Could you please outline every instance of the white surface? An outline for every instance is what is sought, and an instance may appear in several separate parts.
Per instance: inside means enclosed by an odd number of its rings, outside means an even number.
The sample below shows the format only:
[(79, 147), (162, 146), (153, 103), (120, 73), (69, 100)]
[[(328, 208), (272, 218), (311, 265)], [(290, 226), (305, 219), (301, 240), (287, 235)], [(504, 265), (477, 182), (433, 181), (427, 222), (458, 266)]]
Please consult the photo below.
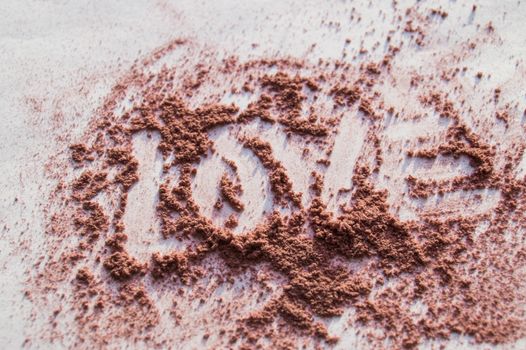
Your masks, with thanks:
[[(365, 47), (372, 47), (376, 41), (382, 41), (390, 25), (391, 1), (370, 2), (330, 1), (191, 1), (33, 1), (1, 0), (0, 5), (0, 192), (0, 272), (0, 348), (20, 348), (26, 336), (30, 332), (28, 320), (31, 305), (22, 293), (25, 279), (24, 272), (42, 252), (38, 249), (43, 236), (43, 206), (54, 184), (44, 177), (44, 167), (49, 157), (64, 150), (64, 141), (74, 140), (81, 135), (90, 115), (115, 81), (141, 53), (148, 52), (175, 37), (189, 37), (201, 45), (245, 57), (247, 53), (304, 56), (309, 52), (309, 58), (341, 58), (346, 38), (351, 38), (353, 44), (347, 50), (351, 57), (362, 40)], [(452, 1), (432, 2), (435, 8), (439, 2), (451, 15), (431, 35), (433, 45), (397, 61), (400, 69), (423, 70), (440, 60), (448, 60), (448, 52), (467, 37), (476, 35), (476, 26), (492, 21), (501, 42), (496, 50), (490, 44), (466, 61), (492, 76), (488, 86), (503, 85), (503, 96), (526, 107), (524, 82), (519, 80), (517, 72), (525, 73), (526, 41), (526, 1), (479, 1), (475, 16), (470, 15), (472, 2)], [(362, 22), (348, 25), (352, 6), (362, 15)], [(353, 171), (347, 167), (334, 173), (334, 187), (338, 189), (341, 171)], [(415, 128), (400, 127), (399, 137), (403, 140), (405, 132), (414, 136)], [(341, 21), (340, 29), (328, 26), (329, 21)], [(155, 153), (152, 148), (144, 147), (146, 159)], [(383, 8), (385, 18), (378, 17), (378, 8)], [(392, 91), (387, 94), (396, 101), (397, 93)], [(369, 33), (371, 22), (375, 24), (376, 31)], [(156, 166), (152, 171), (151, 182), (158, 171)], [(255, 51), (250, 47), (254, 42), (259, 44)], [(451, 342), (450, 349), (459, 345)], [(350, 162), (355, 153), (349, 153)], [(139, 186), (134, 191), (142, 192)]]

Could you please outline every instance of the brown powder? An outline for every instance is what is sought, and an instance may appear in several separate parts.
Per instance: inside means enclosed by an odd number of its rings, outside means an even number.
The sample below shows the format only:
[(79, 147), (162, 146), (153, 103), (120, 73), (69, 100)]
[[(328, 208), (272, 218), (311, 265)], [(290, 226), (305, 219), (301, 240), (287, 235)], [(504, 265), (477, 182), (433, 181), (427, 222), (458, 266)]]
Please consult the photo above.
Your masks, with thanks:
[(140, 263), (135, 259), (127, 254), (126, 252), (116, 252), (111, 255), (105, 260), (103, 265), (108, 271), (112, 277), (116, 280), (122, 281), (127, 280), (138, 274), (144, 274), (146, 270), (146, 265)]
[(262, 163), (263, 167), (269, 171), (269, 179), (276, 203), (283, 204), (289, 199), (296, 206), (301, 207), (301, 194), (294, 193), (292, 187), (292, 183), (289, 178), (284, 167), (279, 161), (275, 160), (272, 154), (272, 149), (270, 144), (256, 138), (244, 140), (243, 145), (251, 150), (252, 150)]
[[(403, 222), (393, 212), (387, 191), (376, 181), (384, 163), (384, 112), (394, 114), (394, 108), (384, 109), (380, 93), (374, 90), (379, 81), (390, 79), (389, 62), (371, 62), (355, 68), (344, 62), (314, 65), (293, 60), (256, 60), (241, 64), (235, 59), (198, 65), (177, 80), (174, 69), (166, 68), (152, 76), (147, 67), (184, 42), (178, 40), (168, 44), (137, 65), (111, 92), (92, 127), (93, 141), (71, 145), (72, 167), (81, 167), (83, 172), (65, 189), (64, 237), (88, 237), (80, 245), (64, 246), (70, 259), (58, 254), (45, 267), (38, 279), (49, 281), (53, 288), (74, 276), (74, 298), (80, 302), (72, 306), (79, 328), (79, 342), (104, 346), (111, 337), (123, 337), (155, 346), (171, 345), (156, 343), (154, 331), (159, 322), (159, 311), (147, 288), (164, 288), (183, 299), (183, 284), (191, 295), (203, 301), (212, 296), (198, 289), (199, 282), (217, 273), (206, 264), (211, 258), (222, 269), (216, 286), (225, 286), (245, 273), (263, 272), (277, 276), (278, 291), (247, 313), (236, 312), (236, 302), (214, 312), (229, 324), (218, 335), (241, 348), (260, 348), (264, 337), (276, 348), (297, 348), (303, 339), (332, 346), (339, 340), (328, 332), (325, 320), (341, 316), (348, 307), (357, 315), (349, 320), (354, 327), (376, 328), (382, 335), (369, 334), (372, 342), (388, 338), (394, 348), (414, 348), (426, 339), (447, 339), (453, 334), (467, 334), (476, 341), (500, 344), (522, 337), (525, 331), (521, 277), (517, 270), (524, 265), (526, 255), (518, 240), (506, 241), (502, 232), (524, 226), (526, 183), (514, 178), (513, 172), (521, 158), (508, 155), (507, 165), (499, 168), (496, 148), (467, 125), (465, 116), (443, 93), (421, 93), (421, 107), (434, 109), (439, 118), (451, 121), (438, 147), (411, 149), (406, 155), (411, 158), (468, 157), (473, 173), (439, 181), (407, 176), (408, 196), (424, 199), (460, 190), (499, 190), (502, 197), (488, 215), (443, 217), (439, 209), (417, 219)], [(236, 216), (231, 214), (220, 228), (202, 214), (192, 194), (192, 182), (200, 160), (213, 151), (214, 143), (208, 133), (217, 127), (243, 125), (255, 119), (278, 125), (309, 149), (321, 148), (329, 157), (341, 115), (320, 118), (311, 101), (328, 96), (332, 98), (332, 110), (338, 112), (353, 108), (363, 114), (368, 131), (360, 156), (353, 167), (352, 188), (339, 190), (351, 198), (331, 212), (322, 197), (325, 169), (331, 165), (329, 158), (316, 159), (320, 166), (311, 176), (310, 196), (295, 192), (284, 165), (275, 158), (271, 144), (258, 137), (238, 136), (239, 142), (253, 153), (267, 173), (274, 200), (273, 207), (256, 227), (236, 235), (231, 230), (239, 224)], [(127, 253), (127, 230), (123, 222), (129, 190), (139, 181), (138, 162), (132, 155), (132, 136), (141, 131), (158, 132), (161, 139), (158, 149), (164, 159), (164, 175), (174, 168), (179, 172), (176, 181), (167, 175), (158, 187), (157, 213), (162, 237), (188, 243), (183, 248), (167, 253), (153, 253), (149, 262), (142, 262)], [(254, 99), (246, 108), (219, 104), (221, 94), (193, 109), (191, 101), (208, 82), (218, 82), (224, 91), (249, 93)], [(231, 169), (220, 178), (219, 189), (222, 199), (240, 214), (245, 206), (239, 199), (242, 189), (234, 161), (222, 159)], [(409, 10), (402, 29), (413, 36), (418, 45), (424, 45), (425, 31)], [(131, 86), (140, 91), (130, 99), (133, 106), (117, 114), (116, 103)], [(87, 267), (73, 268), (79, 262), (96, 264), (101, 262), (110, 279)], [(108, 210), (94, 200), (101, 193), (115, 196)], [(416, 302), (426, 306), (419, 315), (412, 311)], [(432, 9), (431, 14), (446, 18), (448, 13)], [(174, 303), (174, 318), (178, 324), (180, 308)], [(218, 328), (208, 327), (203, 340)], [(481, 223), (489, 227), (479, 233)], [(100, 238), (105, 247), (96, 248)], [(263, 290), (253, 289), (255, 297)], [(278, 72), (269, 75), (270, 67)], [(226, 75), (234, 77), (228, 84)], [(309, 201), (303, 209), (302, 199)]]
[(242, 188), (240, 184), (235, 185), (229, 178), (228, 174), (224, 173), (221, 178), (219, 188), (220, 186), (220, 192), (223, 199), (228, 202), (231, 207), (237, 211), (241, 211), (245, 208), (243, 204), (239, 198), (239, 195), (242, 194)]

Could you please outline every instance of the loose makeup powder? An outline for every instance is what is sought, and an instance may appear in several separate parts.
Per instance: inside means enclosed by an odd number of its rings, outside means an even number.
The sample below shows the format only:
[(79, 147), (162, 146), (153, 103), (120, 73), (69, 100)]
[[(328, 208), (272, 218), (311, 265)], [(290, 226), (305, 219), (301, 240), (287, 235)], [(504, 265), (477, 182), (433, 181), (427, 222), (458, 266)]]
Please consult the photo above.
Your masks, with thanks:
[[(492, 100), (477, 112), (459, 83), (463, 56), (468, 48), (459, 49), (457, 63), (435, 65), (426, 72), (407, 74), (397, 66), (397, 59), (410, 46), (426, 47), (426, 32), (449, 14), (437, 8), (426, 15), (409, 9), (390, 38), (384, 56), (378, 60), (312, 60), (307, 57), (263, 57), (245, 60), (179, 38), (141, 59), (117, 82), (93, 117), (84, 137), (67, 147), (67, 159), (54, 165), (63, 170), (51, 199), (48, 248), (29, 281), (28, 295), (45, 310), (54, 308), (49, 316), (50, 330), (27, 341), (29, 345), (40, 338), (60, 343), (67, 322), (75, 346), (90, 347), (118, 346), (123, 341), (150, 347), (180, 348), (178, 344), (189, 344), (187, 348), (329, 348), (346, 345), (340, 334), (351, 328), (372, 348), (414, 348), (427, 341), (446, 341), (455, 335), (469, 336), (476, 343), (499, 344), (511, 343), (525, 335), (524, 293), (526, 182), (517, 170), (525, 152), (524, 126), (513, 104), (500, 104), (494, 91), (485, 92)], [(156, 230), (133, 235), (128, 221), (131, 193), (144, 178), (134, 141), (139, 136), (156, 143), (156, 153), (162, 166), (155, 182), (154, 217), (138, 217), (155, 223)], [(437, 129), (401, 140), (404, 128), (429, 122)], [(461, 164), (465, 167), (437, 177), (425, 170)], [(505, 144), (496, 143), (490, 132), (511, 129)], [(482, 34), (470, 40), (479, 44), (491, 39), (495, 32), (481, 29)], [(282, 154), (289, 152), (306, 166), (300, 167)], [(391, 90), (403, 91), (400, 99), (386, 97)], [(331, 329), (332, 321), (339, 320), (344, 331)], [(259, 176), (265, 180), (258, 186), (248, 180)], [(203, 190), (212, 200), (199, 200)], [(173, 53), (183, 53), (174, 61), (169, 60)], [(66, 317), (73, 314), (73, 327)]]

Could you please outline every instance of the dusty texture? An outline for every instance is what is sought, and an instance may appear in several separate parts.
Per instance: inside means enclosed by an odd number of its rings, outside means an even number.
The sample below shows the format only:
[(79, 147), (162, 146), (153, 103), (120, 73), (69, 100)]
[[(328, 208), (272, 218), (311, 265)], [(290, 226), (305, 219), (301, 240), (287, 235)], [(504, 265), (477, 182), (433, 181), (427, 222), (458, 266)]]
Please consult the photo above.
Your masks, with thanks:
[[(424, 137), (399, 152), (406, 159), (468, 159), (470, 173), (437, 180), (408, 175), (402, 182), (407, 186), (403, 200), (443, 199), (446, 194), (461, 191), (499, 191), (500, 197), (491, 209), (472, 215), (461, 211), (447, 216), (440, 205), (420, 213), (416, 219), (404, 220), (397, 215), (402, 199), (392, 199), (396, 188), (385, 188), (380, 181), (389, 180), (387, 164), (397, 144), (389, 139), (392, 120), (418, 122), (422, 115), (396, 113), (403, 105), (390, 106), (382, 97), (383, 83), (396, 84), (397, 75), (391, 71), (391, 63), (401, 49), (391, 43), (383, 59), (356, 65), (343, 61), (310, 62), (306, 59), (264, 59), (241, 62), (234, 58), (221, 59), (208, 52), (198, 52), (203, 61), (186, 69), (164, 66), (153, 73), (149, 69), (164, 56), (191, 43), (176, 39), (136, 64), (114, 88), (96, 114), (83, 142), (71, 145), (69, 168), (79, 169), (72, 180), (54, 195), (63, 204), (50, 225), (61, 253), (51, 253), (33, 282), (35, 290), (43, 294), (73, 280), (71, 309), (80, 330), (96, 330), (82, 334), (76, 342), (103, 346), (115, 336), (154, 346), (168, 345), (156, 329), (161, 321), (153, 290), (173, 294), (172, 314), (176, 328), (187, 309), (179, 307), (178, 299), (189, 298), (204, 305), (214, 294), (197, 286), (202, 280), (217, 278), (211, 288), (227, 286), (248, 273), (248, 291), (258, 302), (256, 306), (233, 300), (226, 306), (218, 305), (210, 316), (224, 321), (222, 328), (206, 326), (205, 341), (213, 331), (220, 335), (215, 346), (257, 348), (295, 348), (304, 344), (330, 347), (338, 343), (338, 336), (327, 329), (328, 320), (353, 310), (348, 322), (354, 327), (363, 327), (373, 346), (383, 347), (386, 338), (394, 348), (412, 348), (429, 339), (447, 339), (453, 334), (469, 335), (477, 342), (499, 344), (513, 341), (525, 335), (524, 293), (523, 280), (526, 255), (521, 234), (525, 228), (526, 179), (515, 177), (525, 147), (523, 139), (514, 138), (515, 146), (502, 149), (483, 134), (495, 125), (474, 126), (467, 121), (465, 102), (432, 85), (418, 84), (432, 77), (418, 76), (409, 83), (417, 92), (413, 107), (449, 124), (432, 147), (423, 147)], [(216, 186), (219, 195), (234, 211), (220, 227), (199, 208), (192, 188), (201, 162), (215, 153), (212, 131), (227, 127), (231, 137), (253, 156), (267, 176), (273, 203), (255, 227), (234, 233), (246, 204), (239, 199), (243, 192), (235, 163), (223, 158), (229, 167)], [(140, 181), (139, 163), (133, 154), (133, 137), (141, 132), (158, 133), (163, 164), (155, 210), (162, 239), (185, 243), (169, 252), (154, 252), (143, 260), (128, 254), (125, 219), (130, 189)], [(335, 190), (346, 198), (334, 211), (322, 193), (344, 113), (351, 111), (367, 131), (352, 171), (352, 188)], [(293, 189), (297, 179), (291, 176), (272, 144), (260, 137), (244, 133), (242, 128), (250, 123), (281, 128), (288, 146), (300, 146), (317, 171), (310, 172), (310, 194)], [(408, 9), (401, 25), (417, 46), (425, 46), (427, 17)], [(225, 95), (248, 94), (250, 100), (245, 108), (221, 100)], [(515, 117), (491, 114), (491, 121), (520, 124)], [(265, 301), (259, 299), (267, 290), (269, 280), (277, 286)], [(444, 85), (456, 75), (454, 70), (441, 72)], [(444, 20), (449, 14), (434, 8), (429, 15)], [(462, 198), (459, 202), (468, 209), (471, 198)], [(490, 91), (496, 101), (505, 93)], [(215, 209), (222, 210), (223, 203), (216, 202)], [(425, 305), (415, 312), (414, 304)], [(101, 196), (108, 197), (103, 207)]]
[(301, 194), (293, 193), (292, 184), (282, 164), (272, 156), (272, 149), (269, 143), (263, 141), (256, 138), (243, 141), (245, 146), (254, 152), (261, 162), (263, 166), (269, 173), (269, 179), (276, 203), (284, 204), (288, 199), (297, 206), (301, 206)]
[(245, 208), (239, 197), (242, 192), (242, 188), (240, 184), (235, 185), (229, 178), (228, 174), (225, 172), (221, 178), (219, 186), (220, 186), (220, 191), (221, 195), (225, 201), (229, 203), (230, 206), (237, 211), (241, 211)]

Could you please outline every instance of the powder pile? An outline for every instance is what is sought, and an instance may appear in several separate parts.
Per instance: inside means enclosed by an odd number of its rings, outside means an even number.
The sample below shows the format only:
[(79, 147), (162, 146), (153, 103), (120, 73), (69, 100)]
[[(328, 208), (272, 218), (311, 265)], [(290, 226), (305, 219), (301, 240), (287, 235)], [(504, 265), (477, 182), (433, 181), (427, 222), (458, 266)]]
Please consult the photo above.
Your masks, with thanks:
[[(524, 292), (523, 281), (526, 255), (522, 236), (526, 223), (526, 180), (515, 176), (526, 145), (517, 137), (515, 147), (502, 151), (467, 121), (464, 103), (431, 85), (419, 84), (415, 105), (447, 126), (435, 146), (427, 147), (415, 142), (401, 154), (406, 159), (429, 161), (466, 159), (471, 172), (440, 180), (407, 175), (402, 181), (408, 187), (403, 200), (443, 199), (448, 193), (490, 191), (501, 193), (494, 206), (483, 213), (445, 215), (441, 206), (424, 211), (417, 219), (403, 220), (396, 213), (401, 204), (382, 183), (395, 142), (388, 141), (392, 119), (417, 123), (420, 117), (398, 113), (404, 106), (390, 106), (381, 96), (385, 83), (397, 80), (391, 64), (401, 49), (391, 45), (381, 61), (358, 64), (331, 60), (315, 62), (293, 59), (258, 59), (245, 62), (198, 51), (191, 42), (176, 39), (136, 64), (114, 88), (96, 115), (83, 141), (70, 146), (69, 168), (76, 169), (75, 179), (62, 184), (55, 197), (63, 201), (50, 226), (57, 252), (44, 265), (35, 284), (46, 292), (72, 282), (69, 298), (75, 301), (67, 312), (73, 312), (79, 330), (77, 344), (107, 345), (114, 337), (157, 346), (170, 345), (169, 337), (160, 335), (162, 309), (155, 303), (160, 291), (174, 296), (170, 311), (176, 332), (185, 333), (182, 314), (192, 312), (182, 301), (186, 298), (204, 304), (214, 293), (196, 286), (215, 275), (215, 289), (234, 284), (242, 275), (256, 304), (247, 306), (244, 300), (220, 302), (209, 317), (220, 320), (221, 326), (207, 324), (203, 337), (203, 347), (288, 348), (314, 344), (330, 347), (341, 340), (327, 328), (331, 318), (349, 317), (348, 326), (363, 329), (373, 347), (413, 348), (428, 339), (447, 339), (453, 334), (469, 335), (477, 342), (502, 344), (525, 336)], [(255, 227), (234, 232), (249, 204), (241, 199), (246, 191), (233, 156), (222, 160), (226, 167), (217, 186), (216, 212), (233, 209), (222, 227), (202, 213), (192, 187), (201, 161), (217, 153), (212, 131), (227, 128), (230, 137), (254, 158), (267, 175), (272, 203)], [(128, 194), (141, 179), (138, 162), (133, 153), (133, 137), (142, 132), (159, 135), (158, 153), (164, 158), (155, 211), (161, 239), (185, 243), (170, 252), (154, 252), (146, 260), (132, 255), (127, 247), (128, 231), (124, 219), (128, 204)], [(336, 160), (331, 158), (345, 115), (358, 119), (367, 132), (355, 164), (345, 165), (353, 169), (352, 188), (336, 188), (330, 198), (347, 197), (334, 211), (325, 195), (325, 175)], [(276, 128), (285, 135), (288, 146), (303, 149), (303, 158), (314, 164), (309, 191), (299, 193), (285, 163), (279, 160), (273, 143), (242, 130), (251, 125)], [(152, 69), (157, 61), (182, 47), (199, 63)], [(403, 31), (414, 36), (416, 45), (425, 45), (425, 23), (410, 13)], [(224, 97), (249, 96), (247, 107), (224, 102)], [(504, 119), (508, 130), (517, 122), (509, 111), (492, 121)], [(445, 19), (449, 15), (440, 9), (433, 9), (430, 15)], [(460, 205), (470, 206), (468, 196), (459, 200)]]

